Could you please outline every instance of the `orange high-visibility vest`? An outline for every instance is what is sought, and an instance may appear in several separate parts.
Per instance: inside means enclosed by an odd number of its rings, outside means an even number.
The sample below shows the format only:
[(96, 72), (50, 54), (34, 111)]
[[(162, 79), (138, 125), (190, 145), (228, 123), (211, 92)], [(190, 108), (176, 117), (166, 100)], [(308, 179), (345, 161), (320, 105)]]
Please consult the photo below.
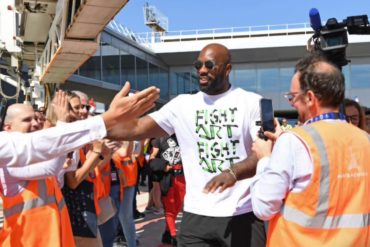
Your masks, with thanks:
[(144, 166), (145, 162), (145, 158), (144, 154), (141, 154), (136, 157), (139, 163), (139, 166), (142, 167)]
[[(86, 179), (85, 180), (91, 183), (93, 183), (93, 187), (94, 203), (96, 211), (96, 214), (99, 215), (101, 210), (99, 204), (98, 200), (98, 196), (101, 190), (101, 189), (97, 187), (101, 187), (100, 186), (98, 179), (96, 177), (99, 172), (99, 170), (97, 166), (96, 168), (95, 166), (94, 171), (90, 172)], [(82, 147), (79, 151), (80, 155), (80, 161), (82, 166), (83, 166), (86, 160), (86, 155)], [(91, 173), (94, 176), (92, 177), (91, 178)]]
[(107, 197), (110, 193), (111, 180), (110, 176), (111, 176), (110, 162), (106, 162), (108, 163), (103, 167), (99, 169), (95, 169), (96, 178), (95, 183), (97, 188), (96, 189), (97, 197), (98, 199)]
[(62, 246), (64, 247), (75, 246), (69, 215), (63, 196), (54, 177), (50, 177), (42, 180), (29, 180), (24, 190), (19, 194), (9, 197), (2, 195), (4, 211), (4, 224), (3, 229), (0, 234), (0, 246), (18, 247), (35, 246), (51, 247)]
[(322, 120), (308, 125), (290, 130), (306, 143), (311, 155), (314, 167), (310, 184), (301, 192), (288, 192), (283, 206), (280, 212), (272, 218), (269, 224), (267, 246), (347, 246), (370, 246), (370, 165), (369, 161), (370, 155), (370, 148), (369, 135), (352, 125), (345, 123), (329, 123)]
[(125, 184), (120, 184), (121, 199), (122, 201), (123, 196), (123, 188), (126, 187), (130, 187), (135, 186), (137, 182), (138, 170), (138, 165), (136, 159), (132, 160), (131, 156), (127, 156), (123, 157), (117, 154), (114, 154), (112, 158), (115, 165), (116, 166), (119, 173), (124, 176), (124, 178)]
[(100, 206), (98, 202), (100, 199), (108, 197), (110, 194), (110, 187), (111, 183), (110, 174), (110, 163), (108, 162), (101, 170), (97, 167), (94, 169), (96, 177), (95, 176), (94, 183), (94, 202), (96, 209), (97, 215), (99, 215), (101, 211), (101, 210)]

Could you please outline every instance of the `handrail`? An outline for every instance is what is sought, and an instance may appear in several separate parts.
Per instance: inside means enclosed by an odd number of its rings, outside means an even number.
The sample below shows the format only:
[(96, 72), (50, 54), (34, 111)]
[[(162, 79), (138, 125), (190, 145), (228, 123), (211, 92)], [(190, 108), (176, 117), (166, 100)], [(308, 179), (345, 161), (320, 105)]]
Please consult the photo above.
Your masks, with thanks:
[(149, 44), (166, 42), (171, 41), (184, 41), (204, 39), (226, 38), (231, 39), (241, 37), (267, 36), (274, 35), (287, 35), (297, 33), (311, 34), (313, 31), (311, 28), (309, 23), (278, 24), (271, 25), (245, 26), (221, 28), (199, 29), (195, 29), (161, 32), (148, 32), (134, 33), (131, 31), (122, 32), (119, 27), (124, 27), (123, 25), (113, 20), (107, 27), (108, 28), (134, 40), (139, 43), (144, 44)]

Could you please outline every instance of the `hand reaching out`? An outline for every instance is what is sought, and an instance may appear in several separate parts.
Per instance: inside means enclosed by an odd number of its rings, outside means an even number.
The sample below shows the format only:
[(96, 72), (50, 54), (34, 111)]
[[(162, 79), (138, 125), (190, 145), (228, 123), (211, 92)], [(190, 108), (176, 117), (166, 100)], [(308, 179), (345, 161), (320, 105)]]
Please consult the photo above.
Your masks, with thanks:
[(116, 129), (128, 127), (124, 124), (141, 116), (149, 110), (155, 106), (155, 102), (159, 97), (159, 89), (155, 87), (150, 87), (139, 92), (138, 92), (131, 96), (127, 96), (130, 90), (130, 83), (126, 82), (124, 86), (120, 92), (116, 95), (112, 101), (110, 106), (107, 112), (103, 113), (103, 118), (105, 122), (109, 137), (120, 137), (113, 133)]
[(53, 110), (56, 116), (58, 121), (67, 122), (71, 122), (76, 121), (77, 117), (70, 108), (69, 102), (67, 94), (64, 91), (60, 90), (55, 94), (52, 104)]

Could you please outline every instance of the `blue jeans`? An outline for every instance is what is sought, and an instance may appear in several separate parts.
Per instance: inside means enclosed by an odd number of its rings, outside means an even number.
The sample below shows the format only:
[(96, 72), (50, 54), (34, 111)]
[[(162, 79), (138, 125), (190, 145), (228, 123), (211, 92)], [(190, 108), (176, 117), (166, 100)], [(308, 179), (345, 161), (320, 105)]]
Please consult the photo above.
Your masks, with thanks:
[(117, 209), (116, 215), (105, 223), (99, 226), (103, 244), (104, 247), (112, 247), (114, 240), (116, 236), (118, 223), (120, 222), (128, 245), (128, 247), (136, 247), (136, 232), (134, 220), (133, 215), (133, 201), (135, 194), (135, 186), (124, 188), (124, 194), (123, 199), (124, 200), (120, 201), (119, 196), (119, 185), (111, 186), (111, 191), (110, 195)]
[(131, 186), (133, 187), (128, 187), (124, 188), (124, 194), (123, 199), (119, 206), (118, 215), (119, 220), (121, 224), (123, 230), (128, 246), (129, 247), (136, 247), (136, 232), (134, 219), (133, 214), (133, 201), (136, 194), (135, 187), (136, 186)]

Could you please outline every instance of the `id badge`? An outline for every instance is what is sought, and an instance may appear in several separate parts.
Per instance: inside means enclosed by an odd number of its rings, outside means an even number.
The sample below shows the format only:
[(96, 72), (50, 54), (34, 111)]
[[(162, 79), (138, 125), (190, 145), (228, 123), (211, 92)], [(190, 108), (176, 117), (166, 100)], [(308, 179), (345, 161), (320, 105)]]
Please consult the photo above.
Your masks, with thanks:
[(117, 181), (118, 180), (117, 175), (117, 173), (115, 172), (111, 172), (111, 181)]

